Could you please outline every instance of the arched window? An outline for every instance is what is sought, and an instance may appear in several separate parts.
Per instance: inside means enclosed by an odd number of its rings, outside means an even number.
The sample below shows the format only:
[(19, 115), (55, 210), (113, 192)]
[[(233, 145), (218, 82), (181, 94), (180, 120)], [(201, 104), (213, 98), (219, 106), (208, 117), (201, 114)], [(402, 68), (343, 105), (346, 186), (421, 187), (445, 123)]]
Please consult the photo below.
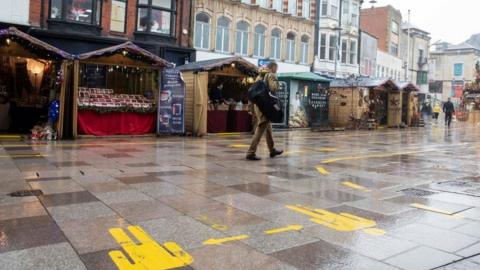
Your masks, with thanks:
[(301, 38), (301, 63), (304, 64), (308, 64), (308, 60), (309, 44), (309, 38), (307, 35), (303, 35)]
[(236, 31), (235, 52), (238, 54), (243, 55), (247, 55), (248, 53), (248, 38), (249, 24), (245, 21), (239, 21), (237, 24)]
[(209, 49), (210, 47), (210, 18), (207, 14), (203, 13), (200, 13), (196, 15), (195, 27), (195, 32), (194, 36), (195, 42), (195, 47), (198, 48), (205, 49)]
[(229, 36), (230, 20), (227, 18), (222, 16), (217, 20), (216, 41), (216, 50), (220, 52), (229, 52)]
[(265, 45), (266, 45), (265, 41), (266, 27), (260, 24), (255, 27), (254, 35), (254, 56), (259, 57), (264, 57), (265, 55)]
[(270, 56), (271, 58), (279, 60), (280, 59), (281, 41), (281, 30), (277, 28), (276, 28), (272, 30), (271, 35), (271, 51)]
[(279, 12), (283, 12), (283, 0), (273, 0), (272, 3), (272, 8), (277, 11)]
[(287, 35), (286, 44), (286, 50), (287, 48), (286, 55), (286, 60), (290, 62), (294, 62), (295, 60), (295, 39), (296, 37), (294, 33), (293, 32), (289, 32)]

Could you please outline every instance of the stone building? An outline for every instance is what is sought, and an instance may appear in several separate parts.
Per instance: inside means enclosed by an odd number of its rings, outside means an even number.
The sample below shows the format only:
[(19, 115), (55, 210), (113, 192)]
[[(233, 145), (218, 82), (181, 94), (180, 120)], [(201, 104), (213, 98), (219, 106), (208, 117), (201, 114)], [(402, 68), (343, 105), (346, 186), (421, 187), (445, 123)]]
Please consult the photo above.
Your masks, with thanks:
[(279, 63), (279, 72), (300, 72), (309, 71), (313, 60), (313, 52), (316, 5), (314, 0), (244, 0), (240, 1), (218, 0), (196, 0), (194, 8), (194, 30), (192, 37), (193, 43), (196, 50), (196, 61), (228, 57), (234, 55), (241, 56), (252, 63), (256, 65), (267, 59), (274, 60)]
[(129, 40), (169, 61), (180, 65), (191, 60), (193, 51), (189, 46), (191, 0), (73, 0), (2, 0), (2, 11), (0, 11), (0, 28), (14, 26), (36, 37), (72, 54), (78, 54), (122, 43)]
[(376, 77), (377, 56), (378, 44), (378, 39), (374, 36), (366, 32), (362, 31), (361, 33), (360, 64), (360, 75), (372, 78)]
[(317, 34), (318, 51), (317, 49), (313, 70), (317, 73), (328, 76), (335, 77), (346, 77), (359, 74), (359, 36), (359, 26), (361, 3), (364, 1), (356, 0), (321, 0), (319, 10), (319, 31)]
[(437, 98), (445, 101), (448, 97), (453, 97), (454, 101), (458, 102), (462, 94), (465, 84), (474, 81), (475, 77), (475, 65), (480, 59), (480, 49), (468, 43), (463, 43), (458, 45), (440, 44), (434, 49), (436, 50), (430, 52), (430, 92), (435, 93)]

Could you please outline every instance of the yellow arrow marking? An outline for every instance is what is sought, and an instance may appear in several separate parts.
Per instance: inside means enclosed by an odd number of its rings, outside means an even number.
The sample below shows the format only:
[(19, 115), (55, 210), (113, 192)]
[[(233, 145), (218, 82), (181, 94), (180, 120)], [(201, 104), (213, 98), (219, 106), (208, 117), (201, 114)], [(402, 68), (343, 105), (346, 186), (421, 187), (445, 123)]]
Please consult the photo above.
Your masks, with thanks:
[(329, 173), (325, 168), (320, 166), (316, 166), (316, 170), (321, 174), (324, 175), (328, 175)]
[(222, 137), (235, 136), (239, 136), (242, 134), (240, 133), (216, 133), (217, 136)]
[(303, 227), (302, 225), (291, 225), (286, 227), (274, 229), (264, 231), (265, 234), (274, 234), (286, 232), (291, 231), (298, 231), (304, 228)]
[(376, 158), (389, 157), (401, 155), (414, 154), (429, 152), (435, 151), (433, 150), (425, 150), (423, 151), (419, 151), (401, 152), (382, 154), (378, 154), (366, 155), (358, 156), (342, 157), (338, 158), (326, 159), (321, 161), (322, 164), (327, 164), (336, 162), (340, 161), (351, 160), (363, 159), (372, 158)]
[(0, 158), (24, 158), (33, 157), (31, 158), (36, 157), (47, 157), (47, 155), (37, 154), (15, 154), (17, 155), (13, 154), (15, 155), (0, 155)]
[(377, 225), (375, 221), (356, 216), (348, 213), (341, 213), (337, 214), (321, 209), (311, 209), (301, 206), (287, 205), (286, 207), (292, 210), (306, 215), (311, 217), (311, 221), (319, 224), (331, 229), (344, 232), (356, 231), (357, 230), (371, 228), (375, 227)]
[(386, 232), (384, 230), (376, 228), (366, 228), (368, 229), (363, 229), (363, 233), (364, 231), (365, 233), (373, 235), (378, 236), (384, 235)]
[(213, 239), (209, 239), (203, 242), (203, 245), (220, 245), (227, 242), (236, 241), (249, 238), (249, 236), (247, 235), (239, 235), (237, 236), (229, 237), (225, 238)]
[(249, 148), (250, 146), (251, 145), (243, 144), (233, 144), (229, 145), (229, 147), (234, 148)]
[(203, 216), (198, 216), (196, 219), (202, 223), (210, 226), (214, 229), (222, 231), (225, 231), (229, 229), (229, 227), (224, 225), (217, 224), (212, 221), (206, 216), (202, 215)]
[(335, 148), (329, 148), (326, 147), (322, 148), (318, 148), (317, 150), (321, 152), (335, 152), (338, 150)]
[[(124, 251), (117, 250), (109, 252), (109, 255), (119, 270), (146, 270), (155, 269), (164, 270), (177, 268), (189, 265), (193, 262), (193, 258), (174, 242), (168, 242), (161, 245), (154, 240), (139, 226), (129, 226), (128, 230), (137, 240), (140, 244), (136, 244), (126, 233), (122, 228), (111, 228), (109, 231), (113, 237), (120, 245)], [(133, 264), (129, 261), (125, 254), (125, 253), (129, 256), (133, 262)]]
[(354, 183), (349, 181), (346, 181), (342, 182), (342, 185), (355, 189), (365, 191), (367, 192), (371, 190), (369, 190), (365, 187)]
[(429, 211), (443, 214), (447, 215), (451, 215), (454, 213), (450, 212), (440, 209), (436, 208), (421, 204), (417, 203), (413, 203), (409, 206), (420, 209)]

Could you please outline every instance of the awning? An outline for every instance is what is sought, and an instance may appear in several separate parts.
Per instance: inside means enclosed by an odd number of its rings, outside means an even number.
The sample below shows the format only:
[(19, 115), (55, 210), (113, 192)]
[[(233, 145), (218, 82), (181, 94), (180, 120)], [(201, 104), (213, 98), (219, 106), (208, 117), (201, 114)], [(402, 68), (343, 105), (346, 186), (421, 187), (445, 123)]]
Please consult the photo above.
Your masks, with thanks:
[(188, 71), (196, 71), (201, 72), (219, 70), (224, 68), (230, 66), (234, 67), (246, 75), (253, 77), (258, 75), (258, 68), (254, 65), (241, 57), (230, 57), (228, 58), (224, 58), (208, 60), (194, 62), (178, 67), (178, 70), (183, 71), (181, 72)]
[(315, 73), (311, 72), (290, 72), (288, 73), (279, 73), (278, 75), (278, 79), (281, 80), (289, 79), (302, 81), (321, 82), (329, 82), (331, 81), (327, 78)]

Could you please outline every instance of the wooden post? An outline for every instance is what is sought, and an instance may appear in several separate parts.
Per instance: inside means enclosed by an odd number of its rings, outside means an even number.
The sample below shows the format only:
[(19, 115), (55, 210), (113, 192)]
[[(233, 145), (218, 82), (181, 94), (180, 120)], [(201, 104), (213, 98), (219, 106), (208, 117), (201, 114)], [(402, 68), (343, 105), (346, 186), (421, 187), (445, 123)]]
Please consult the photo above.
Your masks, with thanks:
[(63, 61), (62, 66), (61, 64), (61, 69), (63, 77), (64, 78), (61, 86), (60, 95), (60, 105), (59, 118), (57, 122), (57, 139), (62, 139), (63, 137), (63, 127), (65, 108), (65, 98), (66, 92), (67, 64), (68, 66), (67, 61)]
[(75, 59), (73, 69), (73, 79), (74, 77), (73, 84), (73, 134), (73, 138), (77, 138), (78, 134), (78, 124), (77, 120), (78, 116), (78, 98), (79, 78), (80, 74), (79, 65), (79, 61)]

